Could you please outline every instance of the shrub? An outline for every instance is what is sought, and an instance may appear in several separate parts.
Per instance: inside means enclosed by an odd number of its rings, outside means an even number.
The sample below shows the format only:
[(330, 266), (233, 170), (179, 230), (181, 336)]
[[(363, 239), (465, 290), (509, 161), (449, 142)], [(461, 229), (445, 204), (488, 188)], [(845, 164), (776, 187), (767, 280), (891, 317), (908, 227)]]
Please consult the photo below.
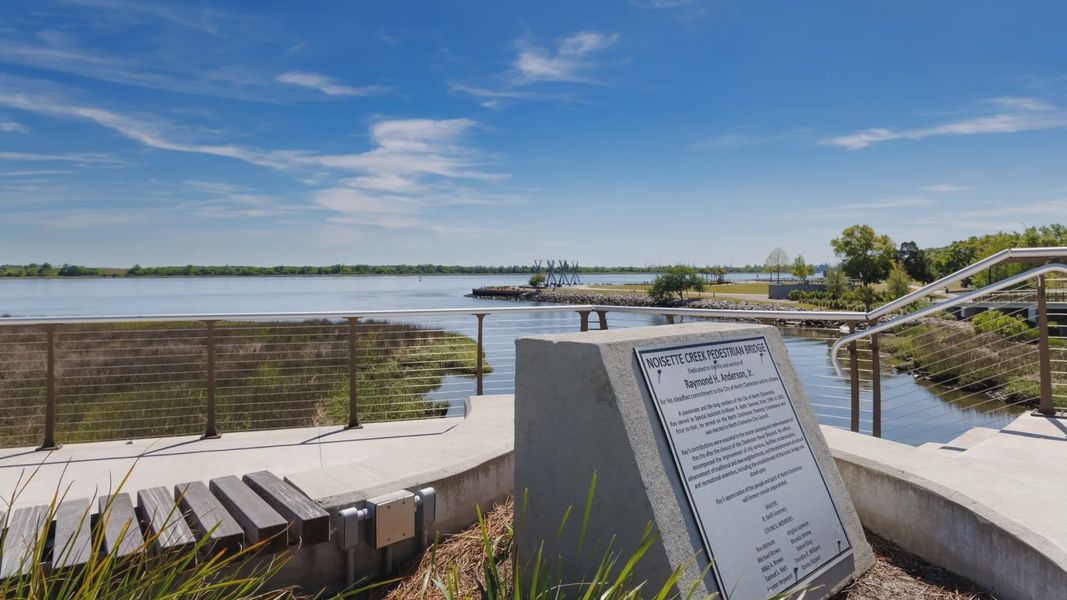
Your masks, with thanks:
[(1006, 338), (1010, 338), (1020, 341), (1034, 340), (1038, 338), (1038, 330), (1030, 326), (1025, 319), (1012, 315), (1006, 315), (996, 310), (988, 310), (971, 319), (976, 332), (983, 334), (996, 334)]
[(545, 282), (546, 278), (544, 274), (540, 273), (536, 273), (531, 276), (528, 282), (530, 286), (535, 287), (541, 287)]
[(704, 287), (704, 280), (695, 269), (684, 266), (675, 266), (670, 268), (656, 278), (649, 289), (649, 295), (658, 300), (667, 300), (676, 294), (679, 300), (684, 300), (686, 291), (702, 291)]

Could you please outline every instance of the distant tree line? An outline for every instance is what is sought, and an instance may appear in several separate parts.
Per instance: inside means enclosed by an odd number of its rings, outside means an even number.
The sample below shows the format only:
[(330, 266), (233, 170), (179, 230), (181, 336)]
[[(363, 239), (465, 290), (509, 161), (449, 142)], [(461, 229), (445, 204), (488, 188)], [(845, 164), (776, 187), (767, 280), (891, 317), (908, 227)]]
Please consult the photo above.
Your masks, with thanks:
[[(61, 266), (54, 266), (48, 263), (33, 263), (26, 265), (0, 265), (0, 277), (157, 277), (180, 276), (287, 276), (310, 275), (424, 275), (447, 274), (530, 274), (534, 267), (523, 265), (494, 266), (478, 265), (471, 266), (422, 264), (416, 265), (396, 265), (338, 264), (327, 266), (279, 266), (267, 267), (232, 265), (216, 266), (203, 266), (197, 265), (146, 267), (135, 265), (127, 269), (119, 268), (99, 268), (65, 264)], [(649, 268), (628, 266), (609, 267), (605, 266), (580, 267), (581, 273), (637, 273), (648, 272)]]

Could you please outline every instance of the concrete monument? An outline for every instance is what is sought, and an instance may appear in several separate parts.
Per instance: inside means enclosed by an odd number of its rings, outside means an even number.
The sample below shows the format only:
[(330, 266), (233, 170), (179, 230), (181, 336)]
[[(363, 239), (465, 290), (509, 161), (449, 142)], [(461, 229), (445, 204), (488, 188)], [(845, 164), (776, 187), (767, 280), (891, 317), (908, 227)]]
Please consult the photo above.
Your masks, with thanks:
[[(518, 522), (521, 561), (529, 557), (543, 541), (547, 558), (559, 558), (566, 581), (580, 582), (596, 564), (612, 538), (615, 551), (625, 556), (637, 547), (646, 523), (652, 523), (660, 538), (639, 564), (635, 575), (657, 589), (677, 567), (683, 567), (677, 586), (682, 595), (694, 584), (727, 600), (755, 600), (806, 589), (805, 598), (821, 599), (833, 594), (873, 564), (872, 552), (779, 334), (775, 327), (743, 324), (697, 323), (525, 338), (517, 341), (515, 472), (516, 491), (530, 493), (525, 515)], [(597, 480), (591, 517), (581, 545), (579, 527), (569, 527), (557, 538), (560, 522), (569, 505), (580, 512), (594, 472)]]

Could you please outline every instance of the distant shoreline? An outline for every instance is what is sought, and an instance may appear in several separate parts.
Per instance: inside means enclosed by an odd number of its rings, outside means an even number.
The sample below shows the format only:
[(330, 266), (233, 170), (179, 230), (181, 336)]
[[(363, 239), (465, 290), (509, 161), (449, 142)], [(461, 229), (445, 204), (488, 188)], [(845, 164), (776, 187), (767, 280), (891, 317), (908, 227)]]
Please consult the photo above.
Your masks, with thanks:
[[(109, 275), (89, 275), (67, 276), (54, 275), (46, 276), (8, 276), (0, 275), (0, 281), (35, 280), (88, 280), (111, 279), (138, 280), (161, 279), (213, 279), (236, 278), (315, 278), (324, 277), (333, 278), (356, 277), (360, 278), (373, 277), (463, 277), (486, 276), (506, 276), (527, 277), (533, 274), (533, 271), (524, 273), (490, 272), (448, 273), (354, 273), (272, 274), (268, 273), (246, 274), (149, 275), (129, 275), (125, 274)], [(579, 273), (583, 275), (654, 275), (656, 271), (596, 271), (587, 273)]]

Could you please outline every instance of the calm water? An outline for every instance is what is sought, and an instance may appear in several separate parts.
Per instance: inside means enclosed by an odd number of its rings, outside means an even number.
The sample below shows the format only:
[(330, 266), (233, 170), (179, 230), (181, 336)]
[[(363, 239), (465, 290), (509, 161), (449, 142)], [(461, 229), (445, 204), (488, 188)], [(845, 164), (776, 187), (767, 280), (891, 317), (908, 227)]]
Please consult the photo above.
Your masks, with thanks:
[[(509, 305), (500, 301), (480, 300), (464, 297), (475, 287), (487, 285), (520, 285), (529, 278), (523, 275), (476, 276), (278, 277), (0, 280), (0, 313), (14, 316), (266, 312), (440, 308)], [(883, 437), (913, 444), (934, 441), (947, 441), (974, 426), (1001, 427), (1019, 413), (981, 394), (954, 393), (888, 370), (883, 375)], [(804, 330), (786, 330), (786, 342), (816, 413), (824, 424), (849, 427), (848, 386), (834, 376), (826, 351), (833, 333)], [(578, 327), (576, 314), (552, 313), (514, 317), (493, 316), (486, 320), (486, 354), (493, 371), (485, 377), (485, 393), (509, 393), (514, 383), (514, 337), (547, 332), (573, 331)], [(469, 378), (449, 377), (433, 397), (453, 402), (457, 408), (473, 386)], [(646, 274), (582, 276), (585, 283), (640, 283), (652, 278)], [(662, 324), (662, 319), (633, 315), (608, 315), (611, 327)], [(474, 336), (474, 319), (450, 319), (439, 326)], [(864, 389), (861, 419), (864, 431), (870, 428), (870, 393)], [(753, 274), (731, 274), (731, 278), (752, 279)]]

